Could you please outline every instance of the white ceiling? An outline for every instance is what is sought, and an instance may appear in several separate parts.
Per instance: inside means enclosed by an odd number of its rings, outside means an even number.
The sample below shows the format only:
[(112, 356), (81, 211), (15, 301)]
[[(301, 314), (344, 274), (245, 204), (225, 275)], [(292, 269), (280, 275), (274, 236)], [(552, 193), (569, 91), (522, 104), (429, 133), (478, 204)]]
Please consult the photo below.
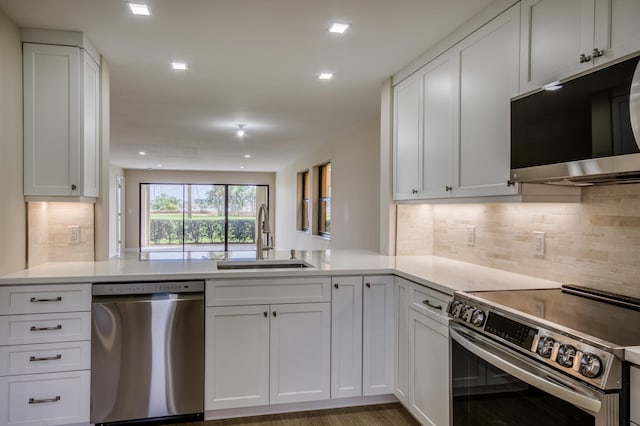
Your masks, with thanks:
[[(111, 69), (111, 163), (124, 168), (147, 168), (162, 164), (162, 169), (219, 170), (276, 171), (306, 152), (379, 113), (381, 83), (491, 2), (487, 0), (147, 0), (153, 14), (148, 17), (130, 15), (125, 0), (0, 0), (0, 8), (21, 27), (83, 31), (106, 59)], [(326, 29), (333, 20), (353, 24), (344, 35), (329, 34)], [(190, 65), (187, 72), (170, 70), (170, 61), (184, 60)], [(336, 75), (332, 81), (318, 81), (316, 75), (323, 71), (332, 71)], [(234, 134), (237, 123), (245, 123), (247, 135), (241, 140)], [(137, 153), (142, 150), (148, 153), (144, 158)]]

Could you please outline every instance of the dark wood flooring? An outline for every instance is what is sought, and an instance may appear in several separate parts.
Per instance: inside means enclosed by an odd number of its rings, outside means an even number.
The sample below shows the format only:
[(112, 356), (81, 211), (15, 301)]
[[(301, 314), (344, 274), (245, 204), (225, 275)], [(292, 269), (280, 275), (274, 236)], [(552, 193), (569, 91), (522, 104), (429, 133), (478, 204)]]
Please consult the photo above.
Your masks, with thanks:
[(321, 410), (261, 416), (191, 423), (184, 423), (171, 426), (386, 426), (390, 425), (397, 426), (409, 425), (414, 426), (419, 426), (418, 422), (398, 403), (378, 405)]

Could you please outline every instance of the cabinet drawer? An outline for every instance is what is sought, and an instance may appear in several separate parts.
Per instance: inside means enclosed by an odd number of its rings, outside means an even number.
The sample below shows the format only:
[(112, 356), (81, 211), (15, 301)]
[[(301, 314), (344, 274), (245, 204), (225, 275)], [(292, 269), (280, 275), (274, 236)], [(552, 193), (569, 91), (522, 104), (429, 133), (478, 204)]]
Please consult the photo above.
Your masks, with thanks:
[(233, 305), (289, 303), (329, 302), (331, 298), (330, 277), (319, 277), (317, 278), (267, 278), (228, 280), (208, 280), (206, 291), (206, 306), (226, 306)]
[(30, 315), (22, 315), (0, 316), (0, 346), (5, 345), (29, 344), (38, 343), (50, 343), (68, 341), (90, 340), (90, 324), (91, 312), (73, 312), (71, 313), (65, 313)]
[(51, 343), (47, 344), (6, 346), (0, 347), (0, 376), (27, 374), (57, 372), (89, 369), (91, 364), (90, 353), (91, 348), (90, 341), (79, 341), (77, 342)]
[(90, 393), (90, 370), (59, 373), (0, 377), (0, 425), (66, 425), (76, 423), (87, 423), (89, 419)]
[(40, 313), (66, 312), (77, 311), (90, 311), (91, 305), (91, 284), (50, 284), (52, 285), (28, 286), (12, 286), (0, 287), (0, 312), (6, 315)]
[(411, 307), (417, 311), (425, 314), (432, 318), (439, 320), (446, 320), (447, 316), (446, 310), (449, 302), (452, 300), (452, 297), (429, 288), (414, 284), (413, 286)]

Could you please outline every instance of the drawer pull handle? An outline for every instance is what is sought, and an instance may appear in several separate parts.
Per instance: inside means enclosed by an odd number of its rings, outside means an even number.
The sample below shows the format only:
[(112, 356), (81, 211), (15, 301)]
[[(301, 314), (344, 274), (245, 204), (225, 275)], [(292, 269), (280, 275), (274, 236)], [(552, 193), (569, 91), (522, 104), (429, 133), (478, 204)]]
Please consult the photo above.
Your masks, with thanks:
[(57, 354), (57, 355), (49, 357), (42, 357), (30, 356), (29, 361), (32, 362), (45, 361), (58, 360), (62, 358), (62, 356), (61, 354)]
[(28, 404), (50, 403), (53, 402), (57, 402), (61, 400), (61, 397), (59, 396), (55, 396), (54, 398), (44, 399), (39, 399), (29, 398)]
[(442, 305), (436, 305), (432, 304), (428, 299), (426, 301), (425, 299), (422, 303), (433, 309), (442, 311)]
[(41, 302), (61, 302), (63, 297), (59, 296), (55, 298), (40, 298), (32, 297), (30, 298), (30, 302), (34, 303)]
[(60, 330), (62, 329), (62, 325), (59, 324), (53, 327), (39, 327), (31, 326), (30, 331), (43, 331)]

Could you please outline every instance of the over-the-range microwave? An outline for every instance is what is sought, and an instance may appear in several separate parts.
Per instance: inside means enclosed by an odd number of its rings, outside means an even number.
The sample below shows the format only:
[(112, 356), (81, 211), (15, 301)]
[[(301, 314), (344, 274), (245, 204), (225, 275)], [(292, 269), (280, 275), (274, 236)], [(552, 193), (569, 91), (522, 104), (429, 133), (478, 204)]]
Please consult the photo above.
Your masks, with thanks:
[(550, 183), (564, 185), (585, 185), (640, 182), (640, 55), (628, 59), (567, 81), (555, 82), (530, 95), (512, 99), (511, 104), (511, 177), (513, 181)]

